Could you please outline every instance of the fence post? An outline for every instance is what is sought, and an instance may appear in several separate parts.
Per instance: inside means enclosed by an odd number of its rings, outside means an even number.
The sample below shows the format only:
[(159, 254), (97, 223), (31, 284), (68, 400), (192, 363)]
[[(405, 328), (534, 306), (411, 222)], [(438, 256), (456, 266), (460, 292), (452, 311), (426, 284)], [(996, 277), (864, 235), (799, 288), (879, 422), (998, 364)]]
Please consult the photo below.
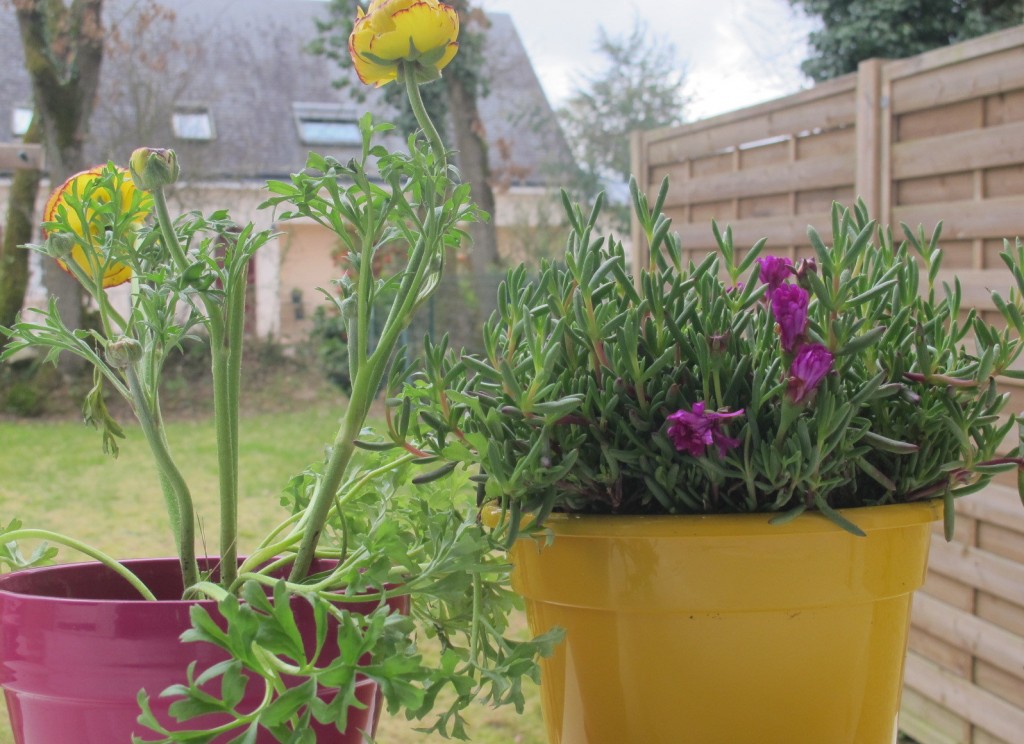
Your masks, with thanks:
[(860, 62), (858, 66), (856, 96), (856, 159), (855, 196), (864, 200), (871, 216), (877, 219), (881, 217), (882, 207), (882, 132), (883, 110), (881, 75), (883, 60), (875, 58)]

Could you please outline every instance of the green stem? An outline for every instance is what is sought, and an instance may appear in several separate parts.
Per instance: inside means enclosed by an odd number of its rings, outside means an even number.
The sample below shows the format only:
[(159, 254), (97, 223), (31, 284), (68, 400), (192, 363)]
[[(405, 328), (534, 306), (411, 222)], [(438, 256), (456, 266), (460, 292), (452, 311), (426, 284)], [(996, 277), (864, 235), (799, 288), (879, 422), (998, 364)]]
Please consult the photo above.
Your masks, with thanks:
[(141, 387), (134, 364), (125, 369), (135, 412), (154, 457), (160, 477), (168, 513), (175, 536), (184, 585), (187, 589), (199, 580), (199, 572), (195, 554), (194, 510), (190, 491), (170, 452), (161, 422), (154, 415), (149, 401)]
[(237, 574), (238, 554), (237, 537), (238, 529), (239, 431), (239, 411), (243, 349), (244, 316), (246, 289), (246, 271), (240, 271), (237, 276), (231, 276), (226, 301), (226, 349), (223, 410), (219, 415), (224, 419), (224, 440), (220, 438), (220, 418), (218, 418), (218, 453), (221, 470), (221, 573), (223, 586), (231, 586)]
[(306, 511), (308, 517), (294, 564), (289, 579), (294, 582), (301, 581), (307, 574), (314, 558), (320, 536), (334, 502), (335, 495), (355, 449), (354, 442), (363, 426), (368, 405), (379, 384), (379, 378), (373, 382), (373, 368), (368, 364), (359, 373), (354, 381), (348, 407), (318, 489)]
[(480, 627), (482, 596), (482, 580), (479, 574), (474, 573), (472, 578), (473, 582), (472, 597), (472, 620), (470, 644), (470, 663), (476, 664), (480, 649)]
[(178, 240), (168, 208), (165, 195), (162, 189), (157, 189), (151, 192), (153, 199), (159, 226), (164, 243), (179, 271), (184, 271), (187, 267), (187, 258)]
[[(220, 552), (222, 585), (227, 586), (234, 582), (237, 572), (238, 437), (238, 408), (244, 312), (244, 275), (241, 287), (241, 299), (229, 298), (225, 301), (232, 304), (225, 316), (223, 308), (206, 296), (202, 297), (207, 319), (210, 338), (214, 400), (214, 414), (217, 444), (220, 503)], [(155, 189), (152, 194), (164, 244), (180, 272), (188, 268), (188, 259), (175, 233), (163, 189)]]
[[(308, 574), (325, 524), (355, 449), (354, 441), (363, 427), (369, 408), (383, 378), (389, 361), (413, 309), (429, 263), (427, 259), (427, 241), (422, 238), (414, 249), (406, 273), (412, 277), (404, 282), (399, 297), (393, 305), (376, 348), (355, 370), (349, 406), (335, 441), (321, 481), (307, 509), (302, 537), (289, 579), (297, 583)], [(403, 77), (412, 109), (436, 156), (442, 163), (446, 161), (445, 149), (438, 133), (427, 112), (414, 76), (406, 71)], [(368, 313), (370, 308), (360, 299), (359, 314)], [(359, 328), (364, 328), (363, 318), (359, 317)], [(358, 340), (360, 344), (368, 343), (365, 337)], [(427, 214), (428, 221), (432, 216), (432, 211)]]
[(137, 590), (144, 600), (156, 601), (156, 597), (136, 575), (109, 555), (86, 544), (62, 534), (42, 529), (19, 529), (3, 533), (4, 541), (11, 542), (21, 539), (38, 539), (58, 543), (75, 550), (96, 560), (109, 568), (123, 578)]
[(220, 547), (222, 584), (226, 587), (233, 582), (237, 571), (237, 481), (236, 477), (237, 441), (235, 434), (237, 427), (237, 413), (231, 407), (230, 353), (225, 347), (220, 328), (215, 332), (211, 323), (212, 374), (214, 389), (214, 413), (217, 447), (220, 500)]
[(107, 294), (102, 285), (102, 269), (98, 269), (99, 277), (90, 276), (83, 270), (73, 258), (69, 257), (63, 262), (65, 266), (79, 282), (88, 293), (96, 302), (100, 311), (101, 323), (105, 334), (108, 339), (112, 339), (116, 335), (110, 321), (111, 316), (115, 319), (120, 327), (117, 335), (124, 334), (126, 327), (126, 321), (113, 307), (109, 301)]
[(405, 83), (406, 91), (413, 112), (431, 147), (436, 155), (442, 162), (446, 162), (446, 150), (437, 130), (432, 121), (425, 107), (413, 69), (414, 63), (403, 63), (401, 70)]

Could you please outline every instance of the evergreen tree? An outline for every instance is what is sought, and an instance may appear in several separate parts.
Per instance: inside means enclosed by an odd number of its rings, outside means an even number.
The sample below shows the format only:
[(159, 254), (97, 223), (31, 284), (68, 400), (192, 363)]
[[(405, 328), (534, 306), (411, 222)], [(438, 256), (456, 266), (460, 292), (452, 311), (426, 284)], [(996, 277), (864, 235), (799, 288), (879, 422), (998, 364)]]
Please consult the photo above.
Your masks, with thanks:
[(860, 61), (871, 58), (904, 58), (1024, 22), (1024, 0), (790, 0), (791, 4), (800, 9), (808, 16), (821, 20), (821, 28), (808, 34), (812, 55), (800, 65), (805, 74), (818, 82), (855, 71)]

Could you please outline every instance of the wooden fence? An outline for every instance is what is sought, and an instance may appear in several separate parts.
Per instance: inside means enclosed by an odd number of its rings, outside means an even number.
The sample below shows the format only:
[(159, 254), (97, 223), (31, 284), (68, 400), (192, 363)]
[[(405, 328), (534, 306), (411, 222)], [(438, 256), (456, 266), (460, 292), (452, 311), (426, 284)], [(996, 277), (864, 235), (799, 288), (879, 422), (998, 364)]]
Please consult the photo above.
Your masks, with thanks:
[[(1004, 238), (1024, 237), (1024, 25), (901, 61), (866, 60), (855, 73), (791, 96), (677, 128), (637, 133), (633, 139), (633, 166), (642, 190), (653, 193), (667, 174), (672, 184), (664, 207), (689, 254), (696, 258), (715, 248), (709, 221), (732, 225), (737, 246), (751, 245), (764, 236), (773, 254), (797, 258), (813, 255), (805, 231), (811, 223), (827, 242), (831, 238), (829, 212), (833, 200), (849, 204), (859, 195), (883, 224), (931, 227), (943, 220), (943, 273), (963, 281), (967, 299), (983, 311), (992, 312), (987, 289), (1007, 290), (1011, 282), (998, 257)], [(1024, 513), (1015, 491), (1001, 484), (960, 502), (956, 541), (947, 544), (936, 532), (926, 587), (915, 600), (900, 727), (923, 744), (1021, 744), (1024, 740)], [(635, 266), (647, 263), (646, 247), (635, 227), (633, 241)], [(1014, 410), (1024, 410), (1024, 389), (1012, 389)]]

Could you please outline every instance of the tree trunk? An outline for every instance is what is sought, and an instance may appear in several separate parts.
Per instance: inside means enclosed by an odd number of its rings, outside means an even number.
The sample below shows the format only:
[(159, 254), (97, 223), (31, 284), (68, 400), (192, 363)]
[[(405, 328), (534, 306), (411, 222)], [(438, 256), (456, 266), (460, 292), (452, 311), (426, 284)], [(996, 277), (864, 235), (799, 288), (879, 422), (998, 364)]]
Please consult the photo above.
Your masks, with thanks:
[[(12, 179), (5, 222), (6, 227), (0, 245), (0, 326), (9, 327), (14, 324), (23, 305), (28, 283), (29, 251), (19, 246), (31, 241), (36, 220), (35, 206), (41, 174), (37, 168), (16, 170)], [(40, 127), (37, 116), (33, 116), (32, 122), (22, 141), (34, 144), (39, 142)]]
[(447, 75), (443, 77), (449, 98), (453, 137), (458, 165), (464, 180), (470, 184), (475, 202), (492, 217), (488, 222), (471, 224), (468, 231), (474, 242), (470, 251), (470, 264), (474, 275), (479, 276), (499, 267), (500, 263), (494, 220), (495, 201), (489, 178), (490, 173), (485, 135), (478, 111), (476, 97), (470, 93), (457, 75)]
[[(14, 0), (26, 67), (31, 80), (35, 107), (42, 127), (42, 137), (51, 187), (58, 186), (71, 175), (85, 168), (83, 149), (88, 135), (89, 120), (95, 104), (103, 52), (102, 0), (74, 0), (67, 6), (63, 0)], [(56, 300), (61, 318), (67, 327), (74, 329), (82, 325), (82, 290), (77, 282), (52, 261), (44, 261), (44, 281), (49, 295)], [(78, 358), (66, 354), (61, 357), (62, 369), (70, 372)]]

